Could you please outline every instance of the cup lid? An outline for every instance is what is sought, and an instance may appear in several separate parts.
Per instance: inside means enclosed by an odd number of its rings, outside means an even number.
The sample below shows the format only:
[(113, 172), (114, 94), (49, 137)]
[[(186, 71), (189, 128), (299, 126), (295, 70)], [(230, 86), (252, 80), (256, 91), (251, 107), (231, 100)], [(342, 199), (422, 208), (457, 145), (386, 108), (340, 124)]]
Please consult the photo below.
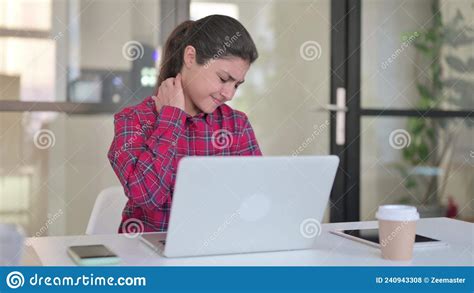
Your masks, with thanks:
[(382, 205), (381, 207), (380, 205), (376, 214), (376, 218), (379, 220), (398, 221), (414, 221), (419, 219), (419, 214), (417, 211), (416, 207), (412, 206), (402, 205)]

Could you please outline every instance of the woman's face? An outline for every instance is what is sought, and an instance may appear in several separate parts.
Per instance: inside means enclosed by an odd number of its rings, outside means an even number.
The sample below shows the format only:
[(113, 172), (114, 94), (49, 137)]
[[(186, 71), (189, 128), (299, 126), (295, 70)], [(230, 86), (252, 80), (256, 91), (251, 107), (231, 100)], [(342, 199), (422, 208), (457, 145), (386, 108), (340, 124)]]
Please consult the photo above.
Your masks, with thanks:
[(239, 85), (243, 83), (247, 72), (250, 66), (248, 62), (239, 57), (228, 57), (208, 60), (205, 64), (201, 65), (196, 62), (196, 55), (195, 50), (191, 45), (185, 48), (184, 57), (184, 64), (182, 70), (182, 81), (187, 113), (191, 115), (195, 115), (200, 112), (211, 113), (219, 106), (232, 99)]

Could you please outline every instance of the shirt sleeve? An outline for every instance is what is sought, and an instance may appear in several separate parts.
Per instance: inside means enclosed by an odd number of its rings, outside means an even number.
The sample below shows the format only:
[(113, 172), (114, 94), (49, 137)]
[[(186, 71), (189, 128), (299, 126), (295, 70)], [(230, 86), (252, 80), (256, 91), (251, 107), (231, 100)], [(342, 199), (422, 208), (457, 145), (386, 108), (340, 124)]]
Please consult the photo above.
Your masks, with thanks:
[[(114, 123), (115, 127), (114, 139), (108, 153), (109, 160), (124, 189), (127, 196), (134, 204), (151, 209), (157, 209), (169, 210), (171, 205), (171, 196), (175, 170), (173, 164), (176, 157), (176, 147), (180, 133), (183, 131), (186, 117), (185, 112), (178, 108), (165, 105), (160, 111), (154, 125), (140, 123), (137, 113), (116, 114)], [(154, 129), (151, 136), (147, 138), (143, 129), (148, 126)]]
[(255, 136), (255, 134), (251, 125), (247, 117), (245, 117), (245, 121), (242, 133), (239, 138), (238, 149), (238, 154), (241, 156), (262, 156), (262, 154)]

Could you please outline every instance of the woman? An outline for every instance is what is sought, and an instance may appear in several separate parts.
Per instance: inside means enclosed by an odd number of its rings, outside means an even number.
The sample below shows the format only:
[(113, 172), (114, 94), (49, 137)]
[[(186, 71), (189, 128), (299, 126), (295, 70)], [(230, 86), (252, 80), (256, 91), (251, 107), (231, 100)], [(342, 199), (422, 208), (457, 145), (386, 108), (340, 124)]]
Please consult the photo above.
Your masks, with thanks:
[(167, 230), (177, 168), (179, 160), (185, 156), (256, 155), (262, 155), (253, 131), (245, 113), (229, 108), (225, 103), (233, 98), (238, 86), (242, 84), (250, 65), (257, 59), (258, 55), (254, 42), (245, 28), (236, 20), (230, 17), (219, 15), (212, 15), (196, 21), (186, 21), (176, 27), (166, 42), (156, 90), (154, 96), (148, 97), (138, 105), (126, 108), (115, 116), (115, 135), (108, 154), (108, 158), (126, 193), (128, 200), (123, 212), (122, 223), (119, 228), (119, 233), (127, 232), (129, 223), (141, 232), (162, 231)]

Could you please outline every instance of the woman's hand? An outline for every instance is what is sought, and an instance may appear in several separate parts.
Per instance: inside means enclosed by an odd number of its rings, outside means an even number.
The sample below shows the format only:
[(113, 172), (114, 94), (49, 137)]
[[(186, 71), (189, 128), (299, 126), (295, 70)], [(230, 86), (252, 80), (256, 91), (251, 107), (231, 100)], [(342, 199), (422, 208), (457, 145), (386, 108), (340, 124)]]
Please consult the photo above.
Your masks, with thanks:
[(181, 75), (180, 73), (174, 78), (169, 78), (163, 81), (159, 87), (157, 95), (153, 97), (156, 107), (158, 113), (163, 106), (170, 106), (178, 108), (184, 111), (185, 109), (185, 102), (181, 79)]

